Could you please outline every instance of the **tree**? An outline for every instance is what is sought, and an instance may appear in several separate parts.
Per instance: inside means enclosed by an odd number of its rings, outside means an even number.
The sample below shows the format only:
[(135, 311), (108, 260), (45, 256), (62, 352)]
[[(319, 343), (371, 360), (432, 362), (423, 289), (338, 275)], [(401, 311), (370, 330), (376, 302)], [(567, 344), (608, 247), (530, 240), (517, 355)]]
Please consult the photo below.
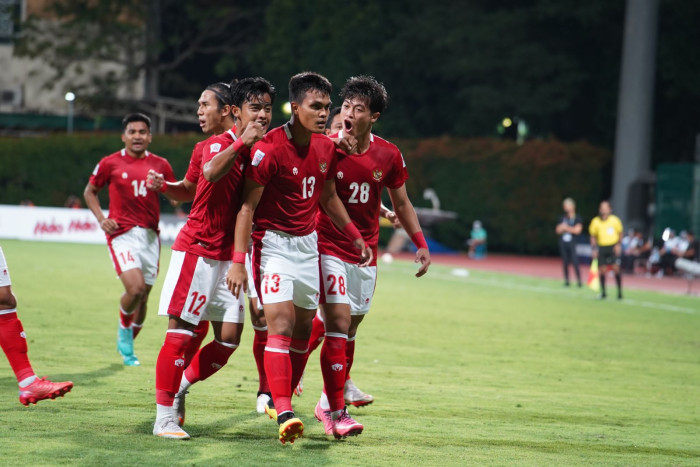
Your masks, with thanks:
[(15, 54), (21, 57), (40, 58), (54, 73), (44, 85), (51, 87), (55, 81), (74, 74), (81, 75), (86, 73), (86, 68), (97, 63), (107, 66), (109, 71), (93, 75), (90, 81), (82, 85), (83, 95), (93, 95), (99, 102), (115, 98), (119, 85), (129, 85), (135, 94), (141, 94), (134, 88), (140, 76), (144, 76), (144, 99), (154, 100), (162, 94), (162, 78), (165, 73), (177, 73), (192, 59), (203, 54), (222, 54), (236, 51), (239, 43), (243, 46), (254, 24), (251, 18), (260, 14), (264, 5), (251, 2), (238, 2), (234, 6), (211, 0), (56, 0), (48, 3), (47, 9), (29, 15), (22, 27), (22, 32), (15, 45)]

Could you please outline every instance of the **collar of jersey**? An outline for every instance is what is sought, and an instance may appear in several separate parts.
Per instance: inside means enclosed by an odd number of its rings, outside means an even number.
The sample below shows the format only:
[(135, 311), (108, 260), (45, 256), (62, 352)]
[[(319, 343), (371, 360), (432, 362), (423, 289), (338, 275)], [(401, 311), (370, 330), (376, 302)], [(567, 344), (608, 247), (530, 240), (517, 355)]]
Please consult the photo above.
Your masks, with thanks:
[(225, 131), (230, 134), (233, 139), (234, 143), (237, 139), (237, 138), (235, 134), (232, 129), (228, 129), (230, 130)]
[[(121, 151), (121, 155), (122, 157), (127, 155), (126, 150), (124, 147)], [(149, 151), (146, 150), (145, 152), (145, 156), (148, 157), (150, 155)]]

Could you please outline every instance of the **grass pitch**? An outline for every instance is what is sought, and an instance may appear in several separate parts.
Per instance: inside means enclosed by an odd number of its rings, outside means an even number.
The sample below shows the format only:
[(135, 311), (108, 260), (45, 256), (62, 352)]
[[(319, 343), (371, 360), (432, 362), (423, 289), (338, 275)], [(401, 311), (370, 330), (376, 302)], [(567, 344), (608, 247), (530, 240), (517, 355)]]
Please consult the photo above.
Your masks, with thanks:
[[(10, 268), (20, 316), (28, 336), (31, 360), (38, 374), (75, 382), (75, 389), (64, 398), (25, 408), (17, 400), (17, 385), (7, 363), (0, 363), (0, 464), (178, 465), (182, 464), (289, 465), (345, 464), (350, 465), (698, 465), (700, 458), (700, 305), (697, 298), (628, 291), (624, 301), (596, 301), (588, 290), (563, 290), (558, 282), (471, 271), (468, 277), (436, 264), (425, 278), (413, 278), (414, 265), (402, 262), (380, 265), (379, 281), (372, 311), (359, 330), (353, 378), (360, 387), (376, 396), (374, 405), (350, 411), (366, 428), (361, 436), (338, 442), (328, 438), (312, 415), (321, 385), (317, 352), (309, 360), (303, 397), (294, 399), (296, 409), (306, 425), (305, 437), (292, 446), (282, 446), (276, 439), (276, 424), (254, 411), (257, 385), (250, 325), (228, 365), (212, 378), (193, 387), (188, 400), (187, 430), (194, 438), (185, 442), (155, 438), (151, 433), (155, 413), (154, 390), (155, 363), (167, 321), (155, 315), (164, 273), (151, 294), (149, 318), (135, 345), (142, 367), (124, 368), (115, 349), (118, 303), (122, 285), (115, 277), (105, 246), (1, 241)], [(169, 250), (163, 247), (162, 270), (167, 270)]]

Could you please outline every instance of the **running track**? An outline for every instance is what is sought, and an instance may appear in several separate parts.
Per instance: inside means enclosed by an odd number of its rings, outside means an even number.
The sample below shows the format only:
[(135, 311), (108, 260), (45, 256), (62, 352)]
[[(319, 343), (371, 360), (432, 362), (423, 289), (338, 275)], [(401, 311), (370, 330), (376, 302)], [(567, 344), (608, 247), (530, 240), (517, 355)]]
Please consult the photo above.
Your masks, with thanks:
[[(563, 280), (562, 266), (560, 258), (489, 254), (485, 259), (475, 260), (463, 254), (435, 254), (431, 256), (432, 263), (468, 269), (498, 272), (524, 276)], [(682, 277), (666, 277), (660, 278), (626, 274), (623, 278), (623, 288), (652, 291), (683, 295), (688, 294), (688, 281)], [(692, 284), (691, 294), (695, 296), (700, 295), (700, 279), (695, 279)], [(410, 253), (402, 253), (395, 256), (399, 259), (412, 261), (416, 257)], [(581, 265), (582, 278), (585, 283), (588, 273), (588, 265)], [(614, 279), (610, 276), (607, 282), (608, 288), (615, 287)], [(571, 270), (569, 275), (575, 279), (575, 276)]]

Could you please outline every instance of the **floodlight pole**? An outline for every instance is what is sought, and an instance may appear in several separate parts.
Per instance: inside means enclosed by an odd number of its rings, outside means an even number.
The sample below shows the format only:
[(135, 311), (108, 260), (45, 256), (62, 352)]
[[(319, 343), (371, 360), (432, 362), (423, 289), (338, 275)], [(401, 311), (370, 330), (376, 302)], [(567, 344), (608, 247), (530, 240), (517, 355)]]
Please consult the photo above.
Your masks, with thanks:
[(625, 225), (644, 227), (646, 207), (642, 183), (649, 180), (650, 163), (656, 46), (659, 0), (626, 0), (626, 7), (621, 71), (619, 91), (614, 160), (612, 195), (612, 207)]

